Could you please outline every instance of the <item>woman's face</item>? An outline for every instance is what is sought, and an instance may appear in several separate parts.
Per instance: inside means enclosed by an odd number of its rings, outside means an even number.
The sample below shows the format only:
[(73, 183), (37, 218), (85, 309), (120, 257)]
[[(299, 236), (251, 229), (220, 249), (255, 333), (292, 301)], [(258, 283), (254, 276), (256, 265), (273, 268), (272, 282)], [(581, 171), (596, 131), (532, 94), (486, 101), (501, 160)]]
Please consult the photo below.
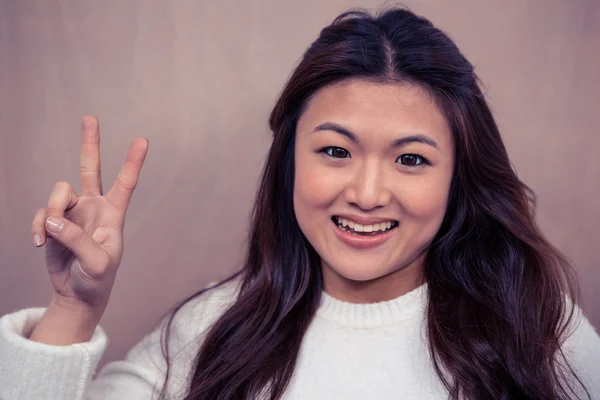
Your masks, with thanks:
[(343, 300), (355, 302), (384, 301), (398, 296), (419, 285), (423, 278), (423, 261), (428, 247), (438, 231), (445, 213), (454, 165), (454, 145), (450, 129), (443, 115), (423, 89), (407, 84), (381, 84), (358, 79), (350, 79), (327, 86), (315, 93), (298, 121), (295, 148), (294, 210), (303, 233), (321, 257), (325, 289), (329, 294)]

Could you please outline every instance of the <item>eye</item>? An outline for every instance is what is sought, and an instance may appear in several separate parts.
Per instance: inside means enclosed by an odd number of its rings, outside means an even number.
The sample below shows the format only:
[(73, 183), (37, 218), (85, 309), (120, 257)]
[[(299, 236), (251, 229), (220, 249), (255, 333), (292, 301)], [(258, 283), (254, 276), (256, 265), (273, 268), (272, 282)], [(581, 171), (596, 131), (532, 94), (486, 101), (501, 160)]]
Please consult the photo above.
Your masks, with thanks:
[(324, 152), (330, 156), (334, 158), (348, 158), (350, 157), (350, 153), (345, 149), (339, 147), (331, 146), (330, 147), (326, 147), (321, 150), (321, 152)]
[(397, 159), (396, 162), (400, 162), (400, 164), (407, 166), (418, 166), (424, 164), (430, 165), (427, 159), (421, 155), (417, 154), (402, 154), (404, 155), (400, 155)]

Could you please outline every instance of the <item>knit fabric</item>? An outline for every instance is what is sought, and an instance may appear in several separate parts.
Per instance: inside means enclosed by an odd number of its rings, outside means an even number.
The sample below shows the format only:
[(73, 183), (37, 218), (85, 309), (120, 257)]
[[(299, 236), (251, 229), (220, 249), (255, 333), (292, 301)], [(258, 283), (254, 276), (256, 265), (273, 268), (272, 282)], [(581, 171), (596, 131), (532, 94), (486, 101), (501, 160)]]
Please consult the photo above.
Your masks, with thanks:
[[(426, 284), (393, 300), (370, 304), (354, 304), (341, 301), (323, 292), (321, 304), (303, 339), (294, 374), (282, 400), (332, 400), (399, 399), (444, 400), (449, 396), (433, 368), (426, 339), (425, 316), (427, 288)], [(44, 308), (31, 308), (5, 315), (0, 320), (0, 400), (143, 400), (156, 399), (164, 380), (166, 365), (160, 346), (160, 326), (144, 338), (128, 352), (124, 360), (107, 363), (95, 377), (94, 372), (108, 342), (104, 329), (98, 326), (89, 342), (65, 346), (55, 346), (34, 342), (27, 339), (44, 312)], [(174, 400), (184, 397), (193, 360), (208, 329), (235, 299), (237, 283), (231, 282), (206, 293), (186, 304), (176, 315), (169, 344), (172, 361), (169, 377), (168, 395)], [(578, 308), (573, 331), (563, 346), (563, 351), (594, 399), (600, 399), (600, 337)]]

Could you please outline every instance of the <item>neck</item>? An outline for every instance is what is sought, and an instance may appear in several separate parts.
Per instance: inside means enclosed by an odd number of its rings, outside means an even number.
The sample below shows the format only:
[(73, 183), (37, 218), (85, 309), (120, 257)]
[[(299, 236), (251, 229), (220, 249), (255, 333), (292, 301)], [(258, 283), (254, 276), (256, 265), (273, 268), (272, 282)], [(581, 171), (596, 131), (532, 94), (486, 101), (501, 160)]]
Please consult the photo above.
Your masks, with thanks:
[(351, 303), (373, 303), (391, 300), (403, 295), (413, 290), (421, 285), (425, 282), (424, 273), (424, 264), (425, 252), (415, 260), (409, 264), (395, 270), (389, 274), (365, 281), (358, 281), (347, 278), (339, 274), (330, 266), (322, 262), (322, 267), (325, 292), (336, 299)]

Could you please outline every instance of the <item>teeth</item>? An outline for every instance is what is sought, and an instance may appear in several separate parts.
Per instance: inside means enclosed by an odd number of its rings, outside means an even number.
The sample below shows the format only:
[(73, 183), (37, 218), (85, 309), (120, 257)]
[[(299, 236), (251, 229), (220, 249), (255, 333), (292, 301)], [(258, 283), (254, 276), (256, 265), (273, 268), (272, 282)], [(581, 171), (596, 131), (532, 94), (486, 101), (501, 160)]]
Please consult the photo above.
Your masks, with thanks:
[(348, 227), (356, 232), (370, 232), (385, 231), (391, 229), (394, 222), (390, 221), (368, 225), (363, 225), (356, 223), (353, 221), (338, 217), (336, 217), (337, 224), (343, 227)]

